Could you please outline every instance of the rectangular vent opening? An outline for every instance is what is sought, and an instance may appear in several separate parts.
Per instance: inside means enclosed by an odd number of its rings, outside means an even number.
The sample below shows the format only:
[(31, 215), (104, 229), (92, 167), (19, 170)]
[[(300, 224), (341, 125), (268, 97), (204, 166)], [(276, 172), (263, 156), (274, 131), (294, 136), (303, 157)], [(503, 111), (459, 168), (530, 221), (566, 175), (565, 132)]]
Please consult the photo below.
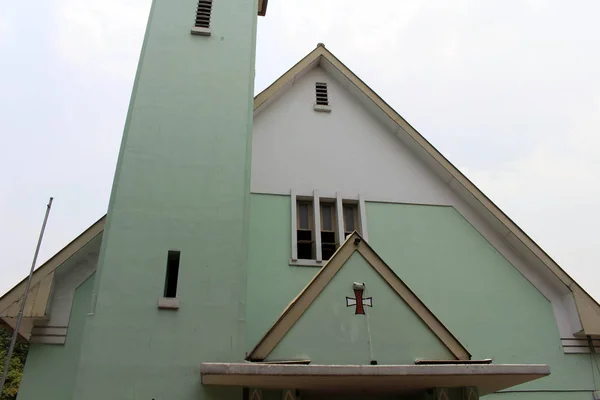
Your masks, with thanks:
[(195, 27), (210, 28), (210, 23), (212, 7), (212, 0), (199, 0), (198, 3), (195, 21)]
[(316, 104), (319, 105), (329, 106), (327, 83), (317, 82), (316, 85)]
[(177, 294), (177, 287), (179, 270), (180, 258), (180, 251), (168, 251), (167, 267), (164, 291), (164, 297), (169, 298), (175, 298)]

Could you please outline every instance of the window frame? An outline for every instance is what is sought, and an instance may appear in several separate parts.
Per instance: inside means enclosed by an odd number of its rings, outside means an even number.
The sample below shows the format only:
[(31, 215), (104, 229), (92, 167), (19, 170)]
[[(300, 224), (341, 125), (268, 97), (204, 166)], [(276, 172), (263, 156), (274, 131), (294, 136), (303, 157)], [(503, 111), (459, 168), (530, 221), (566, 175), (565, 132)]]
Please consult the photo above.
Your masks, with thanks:
[[(357, 213), (355, 223), (358, 222), (357, 229), (365, 241), (368, 241), (368, 235), (366, 221), (365, 202), (364, 197), (360, 194), (350, 197), (346, 196), (342, 196), (340, 192), (336, 192), (334, 196), (323, 196), (316, 190), (311, 193), (299, 193), (294, 190), (290, 190), (291, 204), (291, 243), (292, 253), (289, 261), (289, 265), (296, 266), (314, 266), (319, 267), (325, 264), (328, 260), (323, 260), (322, 253), (321, 226), (322, 219), (321, 210), (321, 203), (330, 203), (334, 208), (332, 215), (334, 226), (333, 226), (336, 238), (336, 246), (338, 247), (344, 242), (345, 238), (343, 211), (343, 204), (351, 204), (355, 205)], [(299, 224), (298, 203), (303, 201), (312, 202), (313, 208), (308, 218), (312, 218), (312, 227), (315, 259), (298, 259), (298, 248), (297, 233)]]
[[(319, 234), (321, 241), (321, 255), (323, 260), (323, 232), (333, 233), (334, 237), (333, 243), (329, 242), (326, 244), (333, 244), (336, 251), (340, 244), (339, 230), (339, 226), (337, 212), (337, 203), (336, 199), (320, 198), (319, 209), (320, 216), (321, 220), (321, 230)], [(331, 207), (331, 229), (325, 229), (323, 221), (323, 213), (324, 205)], [(322, 261), (327, 261), (327, 259)]]
[(165, 310), (175, 310), (179, 309), (178, 284), (180, 280), (181, 272), (181, 250), (169, 250), (167, 256), (167, 261), (165, 278), (164, 283), (163, 296), (159, 297), (157, 305), (158, 309)]
[[(296, 216), (297, 220), (297, 224), (296, 235), (298, 234), (298, 231), (309, 231), (311, 234), (311, 239), (310, 243), (311, 247), (311, 253), (316, 255), (316, 235), (314, 227), (314, 208), (312, 203), (312, 199), (297, 199), (296, 203), (297, 207), (303, 204), (307, 205), (308, 209), (308, 229), (301, 228), (300, 218), (300, 214), (297, 209)], [(296, 245), (300, 241), (296, 238)]]
[[(354, 231), (358, 231), (360, 233), (361, 230), (359, 222), (359, 206), (357, 203), (346, 201), (342, 202), (343, 211), (342, 209), (343, 224), (342, 222), (343, 230), (343, 235), (344, 239)], [(354, 229), (350, 230), (346, 229), (346, 213), (345, 215), (347, 209), (352, 209), (353, 213), (353, 219)]]
[(168, 252), (165, 278), (163, 294), (163, 298), (177, 298), (178, 283), (179, 279), (180, 267), (180, 262), (181, 252), (177, 250), (169, 250)]

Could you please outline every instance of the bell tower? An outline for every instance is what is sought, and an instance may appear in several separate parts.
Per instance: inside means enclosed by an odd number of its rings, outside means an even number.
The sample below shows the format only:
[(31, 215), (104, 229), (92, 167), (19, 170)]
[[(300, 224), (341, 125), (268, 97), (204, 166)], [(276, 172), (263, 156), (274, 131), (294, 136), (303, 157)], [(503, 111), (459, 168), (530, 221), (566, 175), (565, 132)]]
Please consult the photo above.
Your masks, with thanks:
[(73, 399), (171, 399), (241, 399), (241, 390), (206, 391), (201, 386), (199, 368), (201, 361), (243, 361), (244, 355), (246, 259), (256, 32), (257, 15), (265, 15), (267, 0), (153, 0), (126, 121), (114, 180), (90, 309), (82, 335)]

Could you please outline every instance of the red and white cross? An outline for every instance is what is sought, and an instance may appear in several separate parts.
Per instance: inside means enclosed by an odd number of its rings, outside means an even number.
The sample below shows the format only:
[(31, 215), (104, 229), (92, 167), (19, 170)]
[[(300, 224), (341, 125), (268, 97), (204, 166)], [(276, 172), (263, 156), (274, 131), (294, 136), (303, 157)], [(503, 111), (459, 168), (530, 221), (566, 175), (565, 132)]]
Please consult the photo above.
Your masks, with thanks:
[(365, 310), (364, 307), (367, 306), (372, 307), (372, 297), (365, 298), (363, 297), (364, 287), (364, 283), (354, 283), (353, 286), (355, 297), (356, 298), (346, 297), (346, 303), (347, 307), (355, 306), (355, 315), (360, 314), (365, 314)]

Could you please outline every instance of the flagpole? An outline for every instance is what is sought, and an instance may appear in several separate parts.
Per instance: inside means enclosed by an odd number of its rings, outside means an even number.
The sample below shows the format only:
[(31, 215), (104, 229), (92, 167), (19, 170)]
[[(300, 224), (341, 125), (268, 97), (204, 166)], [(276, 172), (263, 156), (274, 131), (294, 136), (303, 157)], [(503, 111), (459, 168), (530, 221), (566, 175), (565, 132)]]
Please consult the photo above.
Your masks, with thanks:
[(33, 260), (22, 298), (19, 311), (17, 318), (15, 327), (6, 357), (3, 373), (0, 382), (0, 395), (2, 393), (7, 376), (13, 351), (15, 346), (23, 316), (24, 310), (28, 295), (34, 270), (41, 245), (42, 240), (54, 197), (50, 197), (43, 223), (39, 237)]

